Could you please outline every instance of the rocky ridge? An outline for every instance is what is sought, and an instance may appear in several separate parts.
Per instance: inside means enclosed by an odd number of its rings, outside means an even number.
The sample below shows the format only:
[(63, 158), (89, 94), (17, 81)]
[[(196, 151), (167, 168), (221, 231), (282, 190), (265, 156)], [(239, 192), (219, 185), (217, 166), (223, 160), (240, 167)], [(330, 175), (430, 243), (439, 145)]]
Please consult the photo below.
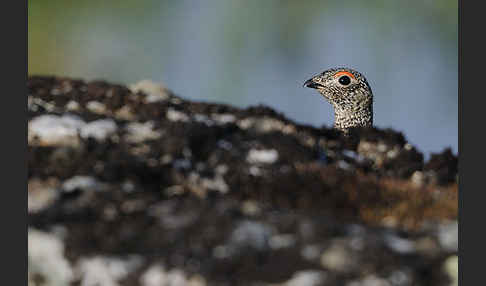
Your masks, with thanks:
[(226, 105), (189, 101), (173, 94), (164, 87), (145, 80), (129, 87), (99, 81), (88, 82), (66, 78), (48, 77), (29, 77), (28, 82), (28, 120), (29, 284), (34, 285), (402, 285), (457, 285), (457, 158), (449, 149), (434, 155), (425, 163), (421, 153), (408, 143), (402, 133), (374, 128), (353, 130), (348, 138), (325, 126), (318, 128), (296, 123), (268, 107), (258, 106), (241, 109)]

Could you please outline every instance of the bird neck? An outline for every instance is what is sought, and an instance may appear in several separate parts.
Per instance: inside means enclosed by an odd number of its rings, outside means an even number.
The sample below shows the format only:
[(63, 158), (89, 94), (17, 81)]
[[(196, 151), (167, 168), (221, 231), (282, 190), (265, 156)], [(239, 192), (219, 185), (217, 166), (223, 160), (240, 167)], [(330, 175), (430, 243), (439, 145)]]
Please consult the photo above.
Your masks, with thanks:
[(351, 108), (343, 108), (334, 104), (334, 113), (335, 117), (334, 128), (346, 132), (349, 128), (358, 127), (371, 127), (373, 123), (373, 112), (372, 103), (364, 105), (358, 106)]

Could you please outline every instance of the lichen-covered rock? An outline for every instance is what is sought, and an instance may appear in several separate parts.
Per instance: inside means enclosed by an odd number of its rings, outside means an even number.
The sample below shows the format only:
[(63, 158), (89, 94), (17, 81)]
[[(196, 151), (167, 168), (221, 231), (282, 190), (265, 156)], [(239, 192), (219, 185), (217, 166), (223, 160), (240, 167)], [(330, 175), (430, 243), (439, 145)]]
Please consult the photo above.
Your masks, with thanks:
[(447, 285), (455, 282), (454, 259), (457, 255), (457, 158), (448, 150), (424, 163), (422, 154), (409, 144), (401, 133), (373, 128), (352, 130), (349, 137), (344, 137), (334, 130), (301, 125), (267, 107), (261, 106), (240, 109), (226, 105), (187, 101), (174, 95), (164, 87), (145, 80), (129, 88), (100, 81), (91, 82), (53, 77), (31, 77), (28, 81), (29, 147), (28, 199), (29, 221), (29, 280), (32, 285), (41, 285), (46, 281), (87, 285)]

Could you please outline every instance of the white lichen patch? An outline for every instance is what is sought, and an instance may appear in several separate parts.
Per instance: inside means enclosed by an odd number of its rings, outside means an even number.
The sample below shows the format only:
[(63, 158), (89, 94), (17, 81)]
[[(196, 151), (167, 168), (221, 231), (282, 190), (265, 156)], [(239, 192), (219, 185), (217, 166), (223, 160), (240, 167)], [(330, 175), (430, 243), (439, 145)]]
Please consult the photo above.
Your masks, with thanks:
[(401, 268), (400, 268), (393, 271), (388, 275), (387, 279), (393, 286), (396, 285), (404, 285), (402, 286), (408, 285), (412, 285), (413, 281), (410, 268), (405, 267)]
[(134, 113), (133, 113), (131, 109), (128, 105), (124, 105), (126, 106), (123, 106), (119, 109), (114, 112), (115, 119), (116, 118), (122, 120), (134, 120), (136, 117)]
[(115, 133), (117, 129), (117, 126), (114, 120), (110, 119), (101, 119), (90, 122), (81, 128), (80, 132), (80, 136), (85, 139), (89, 138), (93, 138), (99, 141), (104, 141), (108, 137)]
[(196, 274), (189, 277), (189, 275), (182, 270), (177, 268), (173, 269), (167, 271), (163, 265), (159, 264), (154, 264), (147, 269), (140, 277), (140, 285), (145, 286), (162, 286), (160, 285), (169, 286), (205, 286), (207, 281), (201, 276)]
[(122, 183), (121, 188), (122, 190), (127, 193), (130, 193), (135, 191), (136, 187), (133, 181), (127, 179)]
[[(207, 115), (198, 113), (199, 114), (194, 114), (193, 119), (194, 117), (194, 121), (206, 124), (208, 126), (218, 125), (222, 125), (235, 122), (236, 118), (234, 115), (228, 114), (212, 114), (209, 118)], [(180, 115), (175, 114), (177, 115), (172, 114), (173, 121), (188, 121), (184, 119), (182, 120), (179, 119)]]
[(345, 161), (343, 160), (339, 160), (337, 163), (337, 167), (344, 170), (352, 170), (353, 168), (353, 166)]
[(413, 184), (418, 187), (422, 187), (426, 182), (426, 178), (425, 174), (421, 171), (415, 171), (412, 175), (410, 179)]
[(77, 280), (80, 280), (80, 285), (91, 286), (99, 285), (116, 286), (121, 285), (120, 282), (130, 274), (139, 269), (142, 265), (143, 259), (138, 256), (133, 256), (126, 258), (96, 256), (92, 257), (86, 258), (81, 258), (76, 265), (75, 270)]
[(61, 116), (53, 115), (43, 115), (30, 120), (28, 126), (28, 138), (29, 144), (44, 146), (77, 146), (80, 142), (80, 137), (84, 139), (91, 137), (99, 141), (103, 141), (109, 136), (116, 132), (117, 127), (115, 122), (110, 119), (101, 119), (87, 123), (77, 116), (71, 115), (65, 115)]
[(86, 124), (83, 120), (76, 116), (70, 115), (56, 116), (58, 115), (42, 115), (32, 119), (28, 124), (28, 143), (43, 146), (60, 146), (79, 145), (79, 140), (78, 131)]
[(354, 257), (353, 252), (348, 246), (346, 241), (339, 239), (335, 239), (327, 249), (321, 254), (320, 260), (321, 266), (327, 269), (338, 272), (351, 272), (355, 270), (359, 263)]
[(242, 213), (248, 216), (256, 216), (261, 214), (261, 208), (257, 202), (252, 200), (245, 200), (241, 205), (241, 209)]
[(221, 193), (226, 193), (229, 191), (229, 187), (222, 176), (215, 176), (215, 177), (211, 179), (207, 178), (202, 178), (201, 185), (205, 188), (207, 189), (219, 191)]
[(263, 150), (251, 149), (248, 153), (246, 158), (249, 163), (254, 164), (270, 164), (275, 163), (278, 159), (279, 155), (277, 150), (273, 149), (265, 149)]
[(105, 104), (102, 103), (97, 101), (90, 101), (86, 104), (86, 108), (90, 111), (97, 114), (105, 114), (106, 112), (106, 108)]
[(159, 158), (159, 163), (163, 165), (171, 163), (174, 160), (171, 154), (165, 154), (163, 155)]
[(237, 227), (235, 228), (231, 234), (228, 246), (231, 249), (235, 250), (240, 249), (244, 249), (248, 247), (261, 251), (269, 248), (269, 241), (272, 236), (275, 232), (275, 229), (270, 225), (263, 223), (246, 220), (239, 223)]
[(28, 234), (28, 275), (29, 281), (34, 281), (35, 278), (40, 278), (44, 281), (44, 285), (50, 285), (57, 286), (70, 285), (74, 278), (73, 271), (69, 262), (64, 255), (64, 245), (63, 241), (54, 235), (33, 229), (29, 227)]
[(168, 120), (176, 122), (187, 122), (190, 120), (189, 116), (182, 112), (176, 110), (172, 108), (169, 108), (167, 111), (166, 116)]
[(219, 124), (223, 125), (224, 124), (232, 123), (236, 121), (236, 117), (234, 115), (230, 114), (213, 114), (212, 113), (211, 118)]
[(38, 108), (36, 104), (34, 104), (34, 102), (35, 98), (33, 96), (29, 95), (28, 98), (28, 110), (31, 111), (35, 112), (38, 111)]
[(79, 103), (73, 100), (71, 100), (65, 105), (67, 106), (65, 106), (68, 111), (77, 111), (81, 108), (80, 107)]
[(390, 150), (386, 153), (388, 158), (391, 159), (392, 159), (396, 158), (399, 154), (400, 153), (400, 149), (396, 146), (394, 148)]
[(130, 85), (130, 90), (134, 93), (142, 92), (142, 93), (146, 94), (145, 101), (146, 103), (150, 103), (162, 101), (167, 100), (169, 97), (168, 89), (162, 84), (154, 82), (150, 80), (142, 80), (134, 84)]
[(417, 250), (416, 249), (414, 241), (408, 239), (402, 238), (392, 233), (387, 233), (389, 234), (385, 234), (383, 238), (385, 243), (388, 247), (389, 248), (394, 251), (401, 254), (408, 254), (413, 253)]
[(455, 286), (459, 285), (458, 264), (458, 257), (457, 255), (453, 255), (445, 260), (444, 265), (443, 263), (443, 268), (445, 272), (448, 276), (452, 282), (448, 285)]
[(315, 270), (302, 270), (294, 273), (291, 278), (282, 284), (280, 285), (285, 286), (311, 286), (324, 285), (325, 281), (327, 277), (327, 273), (323, 271)]
[(216, 123), (207, 116), (203, 114), (195, 114), (194, 116), (194, 120), (197, 122), (203, 123), (208, 126), (212, 126)]
[(141, 276), (140, 280), (140, 284), (144, 286), (152, 286), (167, 285), (168, 276), (167, 272), (163, 266), (158, 264), (154, 264), (156, 265), (153, 265), (144, 272)]
[(28, 96), (28, 110), (31, 111), (35, 112), (38, 111), (39, 107), (39, 106), (43, 108), (48, 112), (51, 112), (55, 110), (55, 106), (53, 103), (47, 102), (39, 98), (36, 98), (32, 96)]
[(347, 284), (345, 285), (350, 286), (393, 286), (386, 279), (382, 278), (379, 277), (373, 274), (369, 275), (368, 275), (361, 279), (357, 280), (353, 280)]
[(221, 175), (223, 175), (227, 173), (229, 169), (229, 167), (225, 164), (219, 164), (221, 165), (217, 165), (215, 169), (214, 169), (216, 174)]
[(452, 252), (457, 252), (458, 250), (458, 223), (459, 222), (455, 221), (450, 223), (439, 225), (438, 234), (438, 240), (441, 246), (446, 250)]
[(89, 176), (74, 176), (70, 178), (63, 182), (62, 186), (62, 190), (66, 192), (72, 192), (76, 190), (80, 190), (85, 191), (93, 190), (96, 191), (101, 190), (106, 186), (93, 177)]
[(251, 117), (240, 120), (236, 124), (242, 129), (253, 129), (259, 132), (264, 133), (274, 131), (279, 131), (285, 134), (290, 134), (296, 132), (295, 126), (288, 124), (276, 119), (267, 117)]
[(351, 150), (346, 150), (346, 149), (342, 151), (342, 154), (347, 157), (351, 158), (358, 162), (361, 162), (365, 160), (365, 158), (361, 155), (356, 152)]
[(192, 171), (188, 177), (187, 183), (189, 188), (192, 192), (201, 197), (205, 197), (208, 190), (213, 190), (217, 191), (221, 193), (226, 193), (229, 191), (229, 187), (221, 174), (217, 174), (212, 178), (205, 177), (201, 177), (198, 173)]
[(365, 141), (360, 141), (357, 148), (357, 153), (362, 156), (374, 162), (375, 167), (381, 168), (386, 159), (392, 159), (399, 155), (400, 148), (398, 146), (392, 147), (388, 146), (382, 142), (377, 143)]
[(71, 85), (70, 81), (64, 81), (59, 85), (57, 85), (53, 87), (50, 91), (51, 94), (54, 95), (66, 94), (72, 91), (73, 90), (73, 86)]
[(154, 140), (159, 138), (163, 135), (160, 131), (154, 130), (154, 124), (151, 120), (144, 123), (134, 122), (127, 124), (125, 128), (127, 132), (125, 138), (128, 142), (133, 143), (139, 143), (148, 140)]
[(36, 178), (28, 180), (28, 213), (36, 213), (42, 211), (56, 201), (60, 193), (57, 190), (58, 184), (58, 180), (54, 178), (50, 179), (44, 181)]
[(181, 99), (176, 97), (172, 97), (170, 100), (171, 103), (175, 105), (178, 105), (182, 103), (182, 100)]
[[(132, 155), (140, 157), (140, 156), (144, 156), (148, 154), (149, 154), (151, 149), (149, 145), (145, 143), (141, 143), (134, 146), (129, 150)], [(152, 158), (148, 158), (147, 161), (147, 165), (150, 166), (155, 166), (158, 164), (157, 160), (156, 160)]]
[(165, 193), (169, 196), (177, 196), (181, 195), (185, 193), (185, 189), (183, 186), (179, 185), (174, 185), (167, 188), (165, 188), (164, 193)]

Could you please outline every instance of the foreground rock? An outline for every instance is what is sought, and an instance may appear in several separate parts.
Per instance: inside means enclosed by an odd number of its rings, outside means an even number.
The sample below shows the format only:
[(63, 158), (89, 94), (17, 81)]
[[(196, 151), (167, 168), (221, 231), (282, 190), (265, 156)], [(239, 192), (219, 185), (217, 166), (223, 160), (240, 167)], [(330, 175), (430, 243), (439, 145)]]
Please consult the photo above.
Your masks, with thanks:
[(325, 127), (316, 128), (295, 123), (269, 108), (261, 106), (239, 109), (225, 105), (187, 101), (150, 82), (141, 82), (129, 88), (104, 82), (86, 82), (64, 78), (32, 77), (28, 79), (29, 139), (29, 278), (31, 285), (216, 285), (454, 285), (457, 273), (457, 158), (449, 150), (433, 155), (428, 162), (401, 134), (390, 130), (364, 129), (354, 130), (350, 139)]

